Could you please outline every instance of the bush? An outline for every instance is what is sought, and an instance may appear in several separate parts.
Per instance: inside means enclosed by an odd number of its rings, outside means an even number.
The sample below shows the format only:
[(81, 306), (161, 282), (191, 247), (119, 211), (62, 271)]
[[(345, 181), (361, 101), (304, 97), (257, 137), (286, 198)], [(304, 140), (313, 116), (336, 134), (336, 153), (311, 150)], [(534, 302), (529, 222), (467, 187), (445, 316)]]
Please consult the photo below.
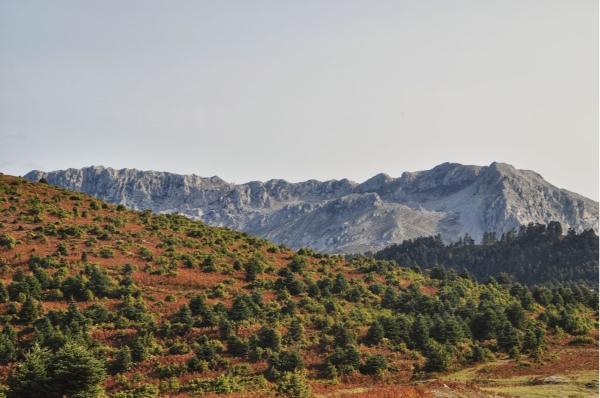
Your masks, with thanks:
[(166, 378), (179, 376), (186, 371), (186, 365), (182, 364), (166, 364), (164, 365), (158, 364), (155, 369), (156, 375), (160, 378)]
[(185, 342), (181, 341), (175, 341), (169, 348), (169, 353), (173, 355), (176, 355), (185, 354), (191, 351), (189, 347)]
[(593, 338), (585, 336), (578, 336), (570, 340), (568, 344), (574, 346), (586, 345), (590, 345), (595, 344), (595, 340)]
[(99, 250), (98, 255), (103, 258), (110, 258), (114, 257), (114, 250), (111, 248), (106, 246), (104, 247), (103, 247)]
[(2, 247), (6, 249), (10, 249), (14, 248), (17, 242), (17, 240), (13, 237), (6, 233), (0, 233), (0, 247)]

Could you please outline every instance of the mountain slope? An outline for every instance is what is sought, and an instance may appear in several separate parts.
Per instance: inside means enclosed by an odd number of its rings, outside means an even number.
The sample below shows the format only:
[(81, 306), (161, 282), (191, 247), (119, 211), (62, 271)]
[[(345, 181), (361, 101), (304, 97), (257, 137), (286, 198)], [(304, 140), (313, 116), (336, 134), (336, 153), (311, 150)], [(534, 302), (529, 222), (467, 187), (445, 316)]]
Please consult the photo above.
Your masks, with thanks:
[(50, 172), (32, 171), (24, 177), (34, 182), (44, 178), (51, 184), (91, 194), (104, 200), (136, 209), (150, 209), (156, 212), (177, 212), (212, 225), (231, 227), (297, 248), (305, 246), (321, 251), (351, 253), (377, 250), (406, 239), (440, 234), (445, 241), (455, 241), (466, 233), (479, 240), (484, 232), (491, 231), (500, 235), (523, 224), (559, 221), (565, 230), (572, 228), (579, 232), (591, 228), (598, 231), (598, 203), (574, 193), (554, 187), (535, 172), (517, 169), (507, 164), (493, 163), (489, 166), (473, 166), (445, 163), (430, 170), (404, 173), (399, 179), (380, 174), (360, 184), (345, 180), (320, 182), (313, 180), (297, 183), (275, 180), (234, 185), (217, 177), (207, 178), (161, 172), (93, 167)]
[[(498, 359), (506, 372), (507, 365), (519, 370), (527, 360), (530, 374), (551, 376), (554, 367), (540, 368), (541, 364), (558, 363), (564, 369), (590, 372), (598, 367), (587, 358), (597, 358), (596, 292), (584, 286), (564, 286), (531, 290), (521, 285), (482, 284), (439, 269), (429, 275), (388, 262), (359, 257), (348, 262), (343, 256), (318, 254), (305, 249), (295, 252), (237, 231), (205, 225), (182, 216), (136, 212), (101, 202), (91, 196), (0, 174), (0, 389), (9, 397), (31, 397), (115, 397), (197, 396), (215, 393), (246, 397), (272, 397), (275, 390), (283, 397), (307, 397), (309, 387), (321, 396), (391, 396), (428, 397), (439, 385), (407, 386), (409, 380)], [(442, 383), (444, 397), (486, 396), (468, 384)], [(556, 354), (564, 352), (565, 341), (577, 344), (566, 354), (578, 359), (566, 365)], [(597, 386), (580, 388), (597, 394)]]

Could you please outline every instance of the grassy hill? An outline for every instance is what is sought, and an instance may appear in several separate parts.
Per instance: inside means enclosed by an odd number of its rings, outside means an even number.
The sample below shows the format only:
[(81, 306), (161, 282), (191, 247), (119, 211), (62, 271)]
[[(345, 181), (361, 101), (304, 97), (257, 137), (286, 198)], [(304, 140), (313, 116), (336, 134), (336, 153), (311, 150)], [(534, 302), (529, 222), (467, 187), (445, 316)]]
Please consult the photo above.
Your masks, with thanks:
[[(303, 249), (296, 252), (240, 232), (213, 227), (178, 216), (129, 211), (85, 195), (0, 174), (0, 382), (7, 397), (88, 397), (93, 396), (138, 397), (222, 394), (253, 397), (279, 394), (290, 397), (321, 396), (427, 396), (444, 385), (424, 381), (491, 364), (541, 369), (557, 359), (556, 348), (569, 344), (586, 355), (597, 352), (597, 293), (584, 286), (558, 286), (533, 293), (520, 284), (481, 283), (438, 269), (429, 274), (398, 266), (393, 262), (360, 257), (348, 262), (343, 257), (319, 254)], [(477, 386), (449, 379), (448, 383), (463, 394), (484, 394)], [(597, 369), (597, 361), (586, 366)]]

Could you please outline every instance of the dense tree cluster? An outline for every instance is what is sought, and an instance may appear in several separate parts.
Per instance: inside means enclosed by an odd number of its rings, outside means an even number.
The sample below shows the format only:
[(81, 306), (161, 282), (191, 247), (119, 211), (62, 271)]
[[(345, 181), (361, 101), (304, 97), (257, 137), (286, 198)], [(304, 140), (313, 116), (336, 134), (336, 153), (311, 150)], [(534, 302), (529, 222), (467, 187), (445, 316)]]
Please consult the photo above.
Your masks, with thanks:
[(454, 243), (445, 245), (440, 236), (416, 238), (397, 245), (393, 245), (376, 253), (374, 257), (378, 259), (394, 260), (402, 266), (417, 266), (427, 268), (441, 265), (462, 272), (466, 272), (483, 281), (490, 277), (498, 277), (503, 274), (516, 281), (530, 285), (545, 283), (557, 283), (572, 282), (596, 285), (598, 280), (599, 239), (592, 229), (580, 233), (570, 230), (564, 236), (560, 223), (551, 221), (548, 225), (534, 224), (523, 226), (516, 232), (512, 231), (504, 234), (498, 239), (494, 233), (485, 233), (481, 242), (477, 243), (467, 235)]

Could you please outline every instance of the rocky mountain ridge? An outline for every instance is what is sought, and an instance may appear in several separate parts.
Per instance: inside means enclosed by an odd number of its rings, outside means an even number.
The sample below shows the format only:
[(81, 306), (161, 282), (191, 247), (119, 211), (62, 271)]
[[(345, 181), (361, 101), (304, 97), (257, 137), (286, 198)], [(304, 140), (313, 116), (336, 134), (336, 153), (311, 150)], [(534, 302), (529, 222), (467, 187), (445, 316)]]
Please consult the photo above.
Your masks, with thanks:
[(598, 232), (598, 203), (575, 193), (551, 185), (535, 172), (517, 169), (510, 165), (495, 162), (488, 166), (478, 166), (444, 163), (430, 170), (404, 173), (397, 179), (381, 173), (360, 184), (346, 179), (323, 181), (311, 180), (293, 183), (278, 179), (261, 182), (255, 181), (242, 184), (231, 184), (217, 177), (204, 177), (131, 169), (115, 169), (99, 166), (48, 172), (32, 171), (24, 177), (35, 182), (44, 178), (51, 184), (90, 194), (107, 201), (135, 209), (149, 209), (155, 212), (176, 212), (212, 225), (225, 226), (257, 235), (295, 248), (306, 246), (322, 251), (351, 253), (376, 250), (407, 239), (440, 233), (445, 241), (453, 241), (466, 233), (479, 240), (484, 231), (495, 231), (498, 235), (525, 223), (559, 221), (565, 229), (574, 228), (577, 232), (591, 228)]

